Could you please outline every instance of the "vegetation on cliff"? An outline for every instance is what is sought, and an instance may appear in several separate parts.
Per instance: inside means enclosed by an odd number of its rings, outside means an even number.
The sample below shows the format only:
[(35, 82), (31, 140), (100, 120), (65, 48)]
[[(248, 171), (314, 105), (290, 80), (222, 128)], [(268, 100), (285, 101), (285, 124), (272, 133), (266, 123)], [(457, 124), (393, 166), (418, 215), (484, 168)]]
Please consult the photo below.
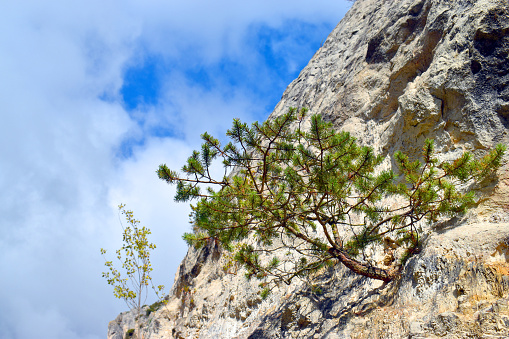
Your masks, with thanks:
[[(140, 226), (140, 221), (134, 218), (134, 213), (130, 210), (126, 210), (122, 203), (119, 207), (119, 212), (124, 216), (127, 223), (125, 226), (121, 223), (123, 231), (122, 235), (123, 239), (122, 247), (116, 251), (117, 260), (122, 263), (120, 270), (116, 268), (112, 261), (108, 261), (105, 257), (105, 265), (108, 271), (101, 273), (107, 282), (114, 287), (114, 296), (119, 299), (124, 300), (130, 310), (134, 312), (135, 320), (135, 329), (132, 330), (138, 334), (139, 330), (138, 320), (143, 306), (147, 298), (148, 294), (149, 288), (153, 289), (161, 304), (167, 302), (163, 299), (164, 291), (164, 286), (160, 285), (156, 287), (153, 283), (151, 273), (153, 269), (150, 260), (150, 252), (156, 248), (156, 245), (150, 242), (147, 237), (151, 233), (150, 229), (144, 226)], [(101, 247), (101, 253), (104, 258), (107, 251)], [(152, 310), (157, 303), (148, 308)]]
[[(291, 108), (286, 114), (261, 124), (255, 123), (250, 126), (235, 119), (227, 135), (232, 141), (223, 147), (218, 140), (206, 133), (202, 135), (204, 142), (200, 152), (194, 151), (182, 169), (184, 176), (162, 164), (157, 171), (159, 178), (177, 186), (175, 201), (199, 200), (192, 208), (192, 223), (195, 231), (184, 235), (184, 239), (191, 245), (199, 247), (210, 241), (217, 241), (226, 249), (234, 252), (232, 257), (246, 268), (246, 276), (262, 279), (263, 295), (279, 282), (290, 283), (294, 277), (304, 277), (325, 266), (341, 263), (357, 274), (387, 282), (398, 276), (402, 263), (419, 248), (422, 222), (433, 222), (462, 213), (475, 201), (474, 191), (467, 189), (499, 167), (506, 147), (499, 145), (477, 161), (468, 151), (453, 161), (438, 161), (432, 140), (426, 140), (422, 153), (422, 160), (411, 161), (403, 152), (395, 152), (393, 159), (400, 173), (380, 168), (384, 158), (376, 155), (372, 147), (357, 145), (355, 138), (346, 132), (337, 132), (318, 115), (312, 115), (310, 128), (301, 128), (308, 111)], [(215, 159), (221, 159), (224, 167), (224, 177), (217, 178), (211, 175), (211, 166)], [(389, 257), (382, 264), (374, 261), (374, 254), (385, 250)], [(284, 247), (284, 255), (272, 254)], [(261, 253), (270, 254), (271, 260), (265, 260)]]

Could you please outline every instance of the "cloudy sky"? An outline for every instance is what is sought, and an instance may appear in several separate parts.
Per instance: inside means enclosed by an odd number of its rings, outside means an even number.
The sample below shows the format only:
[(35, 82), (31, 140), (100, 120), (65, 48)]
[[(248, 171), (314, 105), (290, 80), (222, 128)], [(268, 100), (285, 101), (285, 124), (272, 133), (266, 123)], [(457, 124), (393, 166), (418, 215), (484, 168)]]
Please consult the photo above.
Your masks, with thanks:
[(277, 103), (286, 87), (298, 74), (352, 4), (344, 0), (215, 1), (135, 0), (39, 1), (4, 1), (0, 7), (0, 235), (0, 336), (5, 339), (31, 338), (105, 338), (108, 322), (127, 307), (114, 297), (111, 288), (101, 276), (104, 262), (100, 254), (100, 247), (108, 248), (110, 257), (121, 244), (121, 229), (116, 205), (124, 202), (144, 224), (153, 230), (152, 239), (158, 246), (152, 257), (155, 283), (171, 287), (175, 272), (187, 249), (180, 236), (188, 227), (188, 206), (172, 202), (172, 188), (156, 178), (155, 170), (159, 164), (166, 163), (172, 168), (180, 168), (191, 151), (200, 145), (199, 135), (205, 131), (221, 137), (236, 117), (249, 122), (265, 119)]

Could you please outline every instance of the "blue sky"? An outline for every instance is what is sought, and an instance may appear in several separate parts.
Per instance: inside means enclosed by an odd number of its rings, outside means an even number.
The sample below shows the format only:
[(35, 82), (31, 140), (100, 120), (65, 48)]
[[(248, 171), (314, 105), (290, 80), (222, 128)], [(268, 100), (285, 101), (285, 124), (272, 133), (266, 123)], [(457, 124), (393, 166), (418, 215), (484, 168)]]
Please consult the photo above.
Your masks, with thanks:
[(179, 2), (171, 0), (26, 1), (4, 3), (0, 12), (0, 99), (2, 119), (0, 126), (0, 274), (0, 332), (5, 339), (46, 338), (105, 338), (108, 322), (127, 307), (113, 297), (112, 290), (101, 276), (103, 260), (98, 249), (105, 247), (111, 255), (121, 245), (121, 229), (116, 206), (124, 202), (153, 233), (152, 237), (158, 246), (152, 257), (155, 283), (171, 287), (175, 272), (187, 249), (180, 235), (188, 229), (188, 206), (172, 203), (172, 188), (157, 179), (155, 172), (160, 162), (179, 169), (193, 149), (199, 147), (199, 135), (205, 131), (223, 139), (234, 117), (249, 122), (265, 119), (279, 100), (285, 88), (298, 74), (346, 12), (351, 3), (344, 1), (253, 1)]

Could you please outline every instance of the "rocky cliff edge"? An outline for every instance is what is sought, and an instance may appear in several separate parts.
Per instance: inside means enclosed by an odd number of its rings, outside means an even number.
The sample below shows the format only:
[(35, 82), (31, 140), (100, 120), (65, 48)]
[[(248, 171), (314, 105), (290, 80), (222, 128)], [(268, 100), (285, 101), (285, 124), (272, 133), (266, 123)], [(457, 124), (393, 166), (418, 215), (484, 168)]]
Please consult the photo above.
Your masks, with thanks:
[[(166, 306), (146, 308), (141, 322), (143, 338), (505, 338), (509, 337), (509, 167), (507, 156), (503, 166), (489, 182), (484, 182), (479, 204), (465, 216), (429, 226), (422, 251), (406, 263), (401, 279), (387, 284), (357, 276), (339, 265), (313, 276), (308, 283), (295, 280), (290, 286), (282, 286), (263, 301), (259, 298), (257, 281), (246, 281), (241, 270), (225, 269), (226, 257), (214, 242), (199, 250), (191, 248), (181, 264)], [(339, 129), (351, 131), (362, 143), (371, 145), (387, 158), (386, 166), (391, 166), (390, 154), (399, 149), (416, 155), (425, 138), (434, 138), (442, 158), (454, 157), (466, 150), (481, 155), (497, 143), (509, 144), (509, 1), (502, 0), (357, 0), (296, 80), (291, 83), (269, 119), (284, 112), (290, 107), (306, 107), (330, 121)], [(109, 323), (108, 339), (123, 339), (128, 329), (134, 328), (134, 318), (128, 311)]]

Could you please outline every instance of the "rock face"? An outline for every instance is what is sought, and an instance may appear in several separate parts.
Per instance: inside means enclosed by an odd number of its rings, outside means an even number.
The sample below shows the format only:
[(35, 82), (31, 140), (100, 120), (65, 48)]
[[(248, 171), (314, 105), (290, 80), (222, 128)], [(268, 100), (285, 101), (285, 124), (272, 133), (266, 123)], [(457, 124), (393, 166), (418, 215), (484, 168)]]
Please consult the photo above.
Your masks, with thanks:
[[(357, 276), (341, 266), (334, 267), (311, 278), (311, 285), (295, 280), (290, 286), (281, 286), (262, 302), (258, 295), (258, 281), (247, 281), (238, 267), (226, 267), (227, 257), (214, 242), (200, 250), (190, 249), (181, 265), (167, 305), (142, 316), (142, 332), (144, 338), (470, 338), (508, 338), (509, 334), (509, 168), (506, 156), (504, 165), (493, 180), (482, 183), (482, 198), (477, 207), (464, 216), (428, 227), (422, 252), (414, 256), (406, 263), (400, 280), (386, 284)], [(425, 138), (434, 138), (442, 158), (456, 157), (465, 150), (481, 155), (496, 143), (509, 144), (509, 1), (502, 0), (357, 0), (353, 6), (299, 76), (288, 88), (269, 119), (283, 113), (290, 107), (306, 107), (330, 121), (338, 128), (352, 132), (362, 143), (372, 145), (376, 151), (387, 157), (386, 166), (391, 166), (390, 154), (399, 149), (416, 156)], [(109, 325), (108, 339), (122, 339), (129, 328), (135, 328), (131, 313), (122, 313)]]

